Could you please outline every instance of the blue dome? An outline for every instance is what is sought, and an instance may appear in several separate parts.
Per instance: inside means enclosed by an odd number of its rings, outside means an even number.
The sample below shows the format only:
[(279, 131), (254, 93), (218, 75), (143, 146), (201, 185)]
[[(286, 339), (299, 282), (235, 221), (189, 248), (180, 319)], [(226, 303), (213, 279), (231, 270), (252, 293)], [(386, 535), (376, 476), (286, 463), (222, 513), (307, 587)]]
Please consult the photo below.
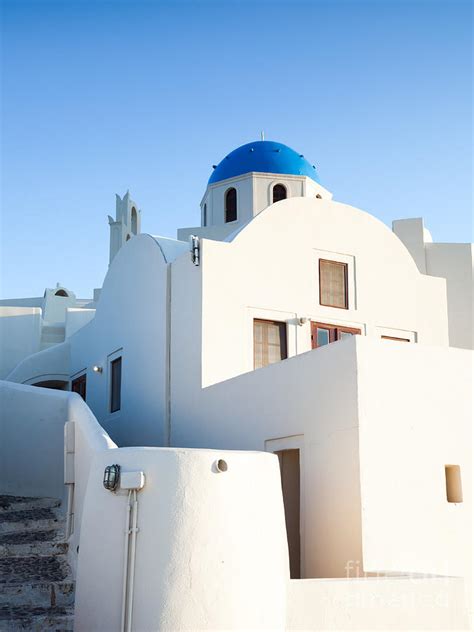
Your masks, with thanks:
[(241, 146), (233, 151), (216, 166), (207, 183), (211, 184), (251, 172), (260, 172), (302, 176), (307, 176), (319, 183), (319, 179), (315, 167), (308, 162), (303, 156), (284, 144), (271, 141), (255, 141)]

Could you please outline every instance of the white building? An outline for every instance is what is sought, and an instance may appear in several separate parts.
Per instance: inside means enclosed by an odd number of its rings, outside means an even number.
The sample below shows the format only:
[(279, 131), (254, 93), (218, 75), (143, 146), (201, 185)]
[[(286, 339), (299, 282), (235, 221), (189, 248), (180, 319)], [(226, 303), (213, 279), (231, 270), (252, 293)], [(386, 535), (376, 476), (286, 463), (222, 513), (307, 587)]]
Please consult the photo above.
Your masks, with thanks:
[[(140, 233), (140, 212), (128, 193), (117, 201), (116, 221), (110, 218), (110, 267), (94, 302), (80, 304), (64, 289), (72, 302), (56, 304), (58, 297), (46, 295), (44, 304), (3, 301), (0, 312), (10, 334), (1, 338), (8, 351), (3, 377), (18, 384), (63, 386), (65, 382), (85, 399), (87, 407), (65, 394), (15, 390), (5, 417), (5, 446), (15, 444), (16, 399), (36, 401), (34, 407), (68, 405), (57, 414), (57, 427), (74, 421), (74, 463), (68, 481), (77, 488), (68, 506), (76, 517), (70, 541), (70, 562), (78, 569), (77, 630), (119, 629), (123, 561), (94, 530), (99, 514), (108, 533), (124, 511), (91, 475), (112, 461), (144, 472), (147, 483), (140, 494), (143, 511), (135, 570), (136, 584), (133, 629), (388, 629), (395, 617), (402, 629), (456, 629), (467, 625), (471, 559), (471, 478), (473, 249), (471, 244), (435, 244), (420, 219), (396, 220), (392, 231), (373, 216), (338, 201), (320, 184), (314, 167), (301, 155), (279, 142), (259, 141), (237, 148), (216, 165), (201, 202), (201, 226), (178, 230), (178, 241)], [(207, 449), (224, 450), (229, 467), (215, 481), (233, 481), (230, 488), (200, 486), (200, 466), (214, 457)], [(155, 469), (176, 493), (169, 501), (185, 527), (183, 532), (154, 510), (160, 490)], [(280, 465), (288, 547), (280, 542), (279, 485), (271, 472), (275, 459), (242, 450), (277, 453)], [(154, 558), (148, 529), (158, 528), (163, 540), (183, 551), (165, 562)], [(187, 574), (198, 590), (184, 610), (177, 604)], [(65, 330), (54, 346), (44, 344), (42, 331), (52, 326)], [(19, 318), (23, 304), (31, 313), (31, 343)], [(187, 455), (176, 473), (168, 455)], [(170, 446), (175, 451), (148, 451), (130, 446)], [(215, 569), (216, 549), (231, 567)], [(195, 596), (221, 605), (193, 607)], [(378, 606), (347, 605), (370, 596)], [(184, 488), (189, 489), (189, 503), (174, 504)], [(200, 505), (213, 513), (203, 522), (196, 516)], [(235, 505), (257, 514), (261, 529)], [(234, 597), (224, 596), (227, 581), (233, 581)], [(192, 545), (193, 533), (202, 545), (198, 554)], [(14, 475), (8, 464), (1, 475), (6, 480)], [(196, 565), (186, 566), (187, 555), (196, 556)], [(42, 493), (24, 483), (30, 496)], [(232, 479), (233, 462), (241, 478)], [(258, 480), (244, 470), (253, 467)], [(19, 490), (4, 483), (9, 494)]]

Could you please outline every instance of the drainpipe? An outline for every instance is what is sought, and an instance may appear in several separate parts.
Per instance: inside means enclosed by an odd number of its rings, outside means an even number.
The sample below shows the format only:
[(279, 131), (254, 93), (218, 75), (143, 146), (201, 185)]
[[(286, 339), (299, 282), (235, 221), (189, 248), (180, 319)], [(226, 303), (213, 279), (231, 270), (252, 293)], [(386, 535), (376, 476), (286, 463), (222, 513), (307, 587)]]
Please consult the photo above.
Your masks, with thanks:
[(145, 486), (145, 479), (144, 472), (122, 472), (120, 475), (120, 488), (128, 491), (126, 513), (123, 574), (122, 591), (121, 632), (132, 632), (133, 600), (136, 548), (138, 529), (138, 492)]
[(75, 469), (75, 424), (71, 421), (67, 421), (64, 426), (64, 482), (67, 488), (67, 508), (66, 517), (65, 540), (68, 540), (73, 531), (74, 501)]
[(171, 309), (172, 287), (172, 283), (171, 264), (167, 264), (167, 281), (166, 304), (166, 338), (165, 342), (166, 346), (166, 361), (165, 394), (165, 446), (171, 446)]

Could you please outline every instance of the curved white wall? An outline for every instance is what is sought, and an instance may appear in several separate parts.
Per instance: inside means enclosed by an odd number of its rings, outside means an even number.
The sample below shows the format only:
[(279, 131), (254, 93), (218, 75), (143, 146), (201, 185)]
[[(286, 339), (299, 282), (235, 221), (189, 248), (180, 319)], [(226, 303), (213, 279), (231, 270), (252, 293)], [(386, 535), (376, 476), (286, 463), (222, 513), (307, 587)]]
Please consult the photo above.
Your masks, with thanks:
[[(229, 242), (202, 241), (202, 291), (197, 298), (202, 304), (202, 323), (188, 323), (195, 331), (183, 328), (179, 318), (186, 310), (186, 292), (197, 283), (191, 278), (195, 273), (184, 259), (173, 263), (173, 317), (179, 321), (173, 328), (196, 341), (202, 332), (202, 382), (204, 386), (218, 382), (253, 369), (253, 318), (287, 321), (290, 355), (311, 349), (310, 321), (300, 328), (295, 321), (299, 315), (315, 321), (357, 327), (370, 336), (380, 337), (380, 330), (385, 328), (414, 335), (418, 343), (447, 346), (448, 342), (448, 328), (445, 280), (420, 274), (411, 256), (397, 236), (381, 222), (367, 213), (344, 204), (318, 199), (292, 198), (277, 203), (262, 211)], [(349, 310), (320, 306), (318, 292), (318, 258), (341, 260), (349, 264)], [(180, 353), (178, 364), (188, 367), (188, 359), (182, 359), (190, 343)], [(197, 369), (192, 367), (191, 371), (195, 376)], [(181, 340), (175, 342), (181, 348)]]
[[(143, 470), (146, 478), (145, 487), (138, 494), (138, 528), (132, 629), (143, 631), (178, 630), (192, 632), (199, 630), (270, 630), (284, 632), (286, 621), (286, 594), (289, 571), (278, 459), (269, 454), (220, 451), (171, 449), (121, 448), (97, 454), (91, 469), (82, 520), (75, 611), (75, 630), (79, 632), (119, 630), (120, 622), (126, 492), (111, 493), (102, 488), (103, 467), (118, 462), (124, 471)], [(228, 470), (219, 474), (215, 468), (216, 459), (226, 459)]]
[[(167, 318), (167, 266), (161, 247), (151, 235), (143, 234), (133, 238), (122, 247), (116, 256), (105, 279), (94, 319), (69, 339), (71, 350), (70, 376), (74, 376), (85, 371), (87, 375), (87, 402), (101, 424), (117, 443), (152, 445), (167, 444), (166, 393), (167, 350), (166, 346)], [(122, 381), (121, 410), (110, 414), (110, 375), (109, 371), (110, 355), (116, 353), (122, 356)], [(103, 373), (93, 373), (92, 368), (96, 364), (103, 368)]]

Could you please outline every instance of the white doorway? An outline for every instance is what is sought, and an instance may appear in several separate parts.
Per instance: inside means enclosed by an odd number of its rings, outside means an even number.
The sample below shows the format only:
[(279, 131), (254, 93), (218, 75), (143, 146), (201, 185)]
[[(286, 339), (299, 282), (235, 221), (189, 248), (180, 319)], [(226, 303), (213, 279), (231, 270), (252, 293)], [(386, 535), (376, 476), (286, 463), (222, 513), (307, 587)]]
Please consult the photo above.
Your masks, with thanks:
[(303, 435), (299, 435), (277, 439), (267, 440), (265, 444), (266, 451), (272, 452), (278, 456), (280, 465), (280, 470), (287, 536), (290, 566), (290, 578), (297, 579), (303, 577), (302, 560), (302, 541), (301, 500), (303, 496), (302, 491), (302, 455)]

